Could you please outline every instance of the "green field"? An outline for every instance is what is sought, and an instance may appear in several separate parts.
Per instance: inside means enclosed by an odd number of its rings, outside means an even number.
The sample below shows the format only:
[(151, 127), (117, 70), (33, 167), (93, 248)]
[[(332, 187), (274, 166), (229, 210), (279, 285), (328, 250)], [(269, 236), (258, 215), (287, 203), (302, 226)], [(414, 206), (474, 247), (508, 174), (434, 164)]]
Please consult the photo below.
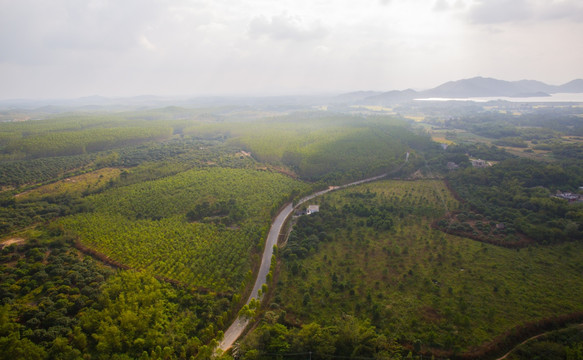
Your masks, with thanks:
[[(254, 170), (211, 167), (204, 169), (195, 169), (158, 180), (140, 183), (118, 188), (87, 198), (94, 207), (94, 211), (65, 218), (60, 221), (64, 230), (78, 237), (82, 243), (105, 254), (116, 261), (194, 286), (219, 291), (237, 292), (250, 279), (246, 277), (253, 264), (251, 255), (261, 250), (272, 213), (295, 191), (303, 191), (306, 185), (280, 174)], [(194, 222), (187, 221), (186, 214), (204, 202), (214, 204), (221, 201), (226, 202), (236, 199), (224, 215), (206, 217)]]
[[(484, 344), (518, 325), (544, 318), (583, 310), (580, 300), (583, 295), (583, 279), (580, 274), (583, 267), (583, 245), (576, 243), (511, 250), (445, 234), (430, 227), (431, 222), (448, 211), (456, 209), (457, 204), (441, 181), (382, 181), (324, 195), (317, 200), (321, 205), (319, 214), (300, 219), (286, 246), (280, 250), (282, 257), (281, 272), (276, 285), (273, 301), (286, 312), (284, 323), (295, 326), (315, 322), (329, 327), (345, 314), (351, 314), (363, 320), (370, 320), (378, 333), (405, 343), (416, 344), (422, 349), (465, 351)], [(384, 211), (391, 210), (384, 215), (392, 219), (393, 228), (383, 231), (375, 230), (374, 214)]]
[[(559, 135), (532, 127), (486, 126), (477, 118), (475, 131), (500, 143), (548, 147), (557, 161), (551, 164), (519, 160), (492, 144), (455, 144), (443, 150), (424, 130), (397, 116), (360, 116), (313, 110), (280, 112), (242, 107), (187, 109), (171, 107), (165, 109), (108, 113), (61, 114), (48, 119), (0, 124), (0, 233), (4, 247), (0, 252), (0, 319), (0, 350), (4, 353), (35, 353), (39, 359), (62, 357), (172, 359), (209, 357), (226, 327), (240, 309), (253, 281), (271, 219), (282, 205), (330, 185), (338, 185), (384, 173), (401, 179), (422, 178), (426, 180), (385, 180), (335, 191), (312, 200), (321, 206), (318, 215), (298, 217), (287, 242), (276, 251), (278, 264), (271, 274), (266, 300), (256, 312), (258, 322), (234, 350), (245, 359), (265, 359), (294, 352), (324, 359), (344, 356), (391, 359), (431, 353), (441, 358), (475, 350), (499, 336), (542, 319), (583, 311), (580, 301), (583, 294), (581, 207), (550, 196), (557, 191), (576, 191), (581, 184), (580, 148), (577, 143), (551, 143)], [(495, 162), (492, 168), (474, 169), (467, 155)], [(516, 242), (529, 236), (517, 250), (496, 247), (493, 240)], [(83, 252), (120, 268), (116, 273), (85, 257)], [(451, 234), (463, 234), (480, 231), (482, 243)], [(441, 178), (465, 201), (458, 203)], [(449, 161), (459, 165), (459, 170), (447, 170)], [(453, 211), (455, 222), (443, 218)], [(574, 350), (576, 343), (562, 346)], [(505, 223), (504, 232), (495, 225)], [(519, 338), (510, 336), (507, 345)]]

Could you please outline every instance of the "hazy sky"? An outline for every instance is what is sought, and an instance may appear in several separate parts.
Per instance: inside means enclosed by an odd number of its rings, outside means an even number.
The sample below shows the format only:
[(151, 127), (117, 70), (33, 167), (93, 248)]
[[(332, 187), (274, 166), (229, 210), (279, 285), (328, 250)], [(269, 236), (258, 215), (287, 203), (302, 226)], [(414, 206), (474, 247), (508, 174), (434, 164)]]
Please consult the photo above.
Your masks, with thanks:
[(97, 94), (105, 96), (160, 95), (265, 95), (399, 89), (412, 88), (418, 89), (431, 88), (445, 81), (480, 76), (509, 80), (534, 79), (557, 85), (583, 76), (583, 1), (575, 0), (230, 0), (0, 0), (0, 98), (35, 98), (77, 97)]

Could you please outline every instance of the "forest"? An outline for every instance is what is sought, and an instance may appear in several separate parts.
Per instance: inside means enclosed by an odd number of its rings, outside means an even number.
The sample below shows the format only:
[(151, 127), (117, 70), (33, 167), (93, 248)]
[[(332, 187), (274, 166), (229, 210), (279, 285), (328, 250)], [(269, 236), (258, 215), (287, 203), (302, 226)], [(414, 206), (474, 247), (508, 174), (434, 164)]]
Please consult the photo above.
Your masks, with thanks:
[[(341, 357), (399, 359), (411, 352), (417, 356), (444, 358), (492, 358), (504, 346), (489, 341), (517, 330), (516, 324), (526, 324), (561, 313), (573, 313), (573, 322), (581, 318), (580, 292), (583, 284), (579, 274), (582, 259), (580, 242), (569, 242), (551, 247), (533, 247), (520, 251), (478, 242), (432, 229), (431, 222), (442, 217), (448, 211), (455, 211), (464, 205), (454, 199), (441, 180), (388, 180), (327, 194), (319, 198), (320, 211), (312, 215), (299, 217), (286, 243), (278, 252), (279, 273), (275, 275), (273, 285), (275, 289), (259, 318), (259, 326), (241, 343), (240, 350), (245, 358), (272, 358), (277, 354), (312, 352), (313, 358), (322, 359)], [(376, 222), (380, 214), (385, 214), (383, 223)], [(556, 281), (556, 273), (561, 273), (561, 282)]]
[[(171, 108), (158, 111), (117, 114), (63, 114), (50, 119), (0, 124), (1, 184), (0, 230), (2, 235), (2, 352), (42, 359), (78, 358), (203, 359), (210, 357), (223, 332), (236, 315), (252, 283), (270, 221), (282, 205), (329, 184), (384, 173), (400, 164), (411, 143), (431, 141), (426, 135), (415, 133), (407, 123), (398, 119), (303, 113), (248, 120), (258, 126), (250, 133), (248, 123), (206, 111)], [(283, 127), (290, 133), (281, 137)]]
[[(550, 335), (517, 348), (512, 358), (526, 358), (543, 346), (575, 359), (581, 352), (580, 328), (568, 326), (581, 320), (583, 208), (580, 202), (569, 202), (556, 194), (581, 194), (583, 176), (576, 110), (542, 109), (518, 115), (489, 110), (426, 118), (424, 124), (401, 115), (347, 110), (336, 112), (307, 108), (299, 110), (236, 106), (188, 108), (172, 107), (151, 110), (59, 112), (41, 119), (0, 123), (0, 353), (30, 359), (266, 359), (310, 356), (316, 359), (493, 358), (540, 331)], [(283, 206), (331, 186), (336, 190), (309, 201), (320, 206), (319, 213), (292, 217), (277, 246), (262, 300), (245, 305), (254, 283), (270, 224)], [(226, 354), (215, 350), (238, 313), (249, 318), (251, 326)], [(333, 187), (384, 174), (384, 179), (345, 188)], [(488, 165), (475, 167), (478, 158)]]
[(576, 203), (570, 204), (566, 200), (552, 196), (558, 192), (576, 192), (583, 182), (583, 168), (570, 162), (547, 164), (525, 159), (514, 159), (500, 162), (497, 166), (485, 169), (475, 169), (469, 168), (450, 175), (448, 181), (459, 196), (466, 200), (469, 206), (487, 219), (510, 226), (537, 242), (545, 244), (563, 242), (567, 240), (579, 240), (583, 238), (583, 207)]

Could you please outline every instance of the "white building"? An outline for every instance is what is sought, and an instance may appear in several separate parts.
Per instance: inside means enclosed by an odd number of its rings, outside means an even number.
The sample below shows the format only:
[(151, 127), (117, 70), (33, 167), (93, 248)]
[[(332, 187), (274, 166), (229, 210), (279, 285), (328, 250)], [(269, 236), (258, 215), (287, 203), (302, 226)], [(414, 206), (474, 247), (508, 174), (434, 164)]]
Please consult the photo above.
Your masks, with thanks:
[(309, 215), (314, 213), (319, 212), (319, 205), (309, 205), (307, 209), (306, 214)]

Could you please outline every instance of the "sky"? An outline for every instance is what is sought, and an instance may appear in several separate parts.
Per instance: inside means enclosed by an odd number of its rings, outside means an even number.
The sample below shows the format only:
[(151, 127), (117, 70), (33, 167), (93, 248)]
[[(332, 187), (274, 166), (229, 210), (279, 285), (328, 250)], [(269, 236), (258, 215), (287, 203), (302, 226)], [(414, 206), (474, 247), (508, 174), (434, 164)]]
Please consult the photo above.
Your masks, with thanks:
[(583, 1), (575, 0), (229, 0), (0, 0), (0, 99), (33, 98), (74, 98), (95, 95), (118, 97), (150, 94), (163, 96), (328, 94), (361, 90), (428, 89), (447, 81), (481, 76), (509, 80), (533, 79), (557, 86), (583, 76)]

